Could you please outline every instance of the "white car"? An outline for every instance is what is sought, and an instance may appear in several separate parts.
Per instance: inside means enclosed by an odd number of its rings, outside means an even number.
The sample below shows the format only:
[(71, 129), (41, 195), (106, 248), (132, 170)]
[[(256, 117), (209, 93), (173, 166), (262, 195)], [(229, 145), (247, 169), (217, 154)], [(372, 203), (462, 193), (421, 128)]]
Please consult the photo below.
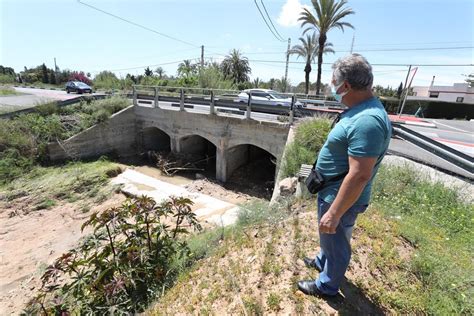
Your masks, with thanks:
[[(291, 107), (291, 97), (279, 93), (273, 90), (265, 89), (248, 89), (242, 91), (238, 96), (237, 102), (243, 103), (247, 103), (248, 101), (249, 94), (251, 94), (251, 101), (252, 105), (263, 105), (276, 106)], [(295, 101), (295, 108), (302, 108), (304, 105), (300, 101)]]

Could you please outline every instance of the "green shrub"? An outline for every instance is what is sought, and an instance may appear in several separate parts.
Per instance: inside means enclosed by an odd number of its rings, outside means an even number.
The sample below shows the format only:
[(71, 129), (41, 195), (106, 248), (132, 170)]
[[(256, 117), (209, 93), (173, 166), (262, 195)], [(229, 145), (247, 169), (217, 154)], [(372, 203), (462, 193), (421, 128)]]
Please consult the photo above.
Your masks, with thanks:
[[(16, 92), (16, 90), (12, 88), (8, 87), (0, 87), (0, 96), (16, 95), (21, 93)], [(0, 78), (0, 83), (2, 83), (1, 80)], [(0, 73), (0, 77), (2, 76)]]
[(56, 101), (52, 101), (54, 102), (41, 103), (36, 105), (35, 108), (38, 113), (43, 116), (45, 116), (53, 114), (58, 113), (58, 109), (59, 109)]
[(283, 177), (294, 176), (296, 175), (300, 168), (301, 164), (313, 164), (316, 159), (318, 153), (325, 141), (330, 130), (331, 120), (324, 118), (315, 118), (301, 122), (296, 128), (293, 142), (286, 148), (282, 168)]
[(145, 197), (125, 201), (120, 208), (111, 208), (101, 213), (93, 213), (81, 228), (90, 227), (94, 232), (85, 240), (80, 247), (63, 255), (47, 268), (41, 279), (43, 283), (38, 295), (31, 300), (25, 314), (102, 314), (112, 310), (114, 314), (130, 314), (143, 311), (149, 302), (159, 296), (177, 274), (171, 263), (176, 259), (190, 254), (187, 244), (181, 237), (189, 232), (185, 227), (201, 230), (191, 207), (192, 201), (186, 198), (172, 198), (158, 206), (153, 199)]
[(9, 83), (11, 84), (16, 83), (16, 79), (14, 75), (4, 74), (0, 74), (0, 83), (2, 84)]

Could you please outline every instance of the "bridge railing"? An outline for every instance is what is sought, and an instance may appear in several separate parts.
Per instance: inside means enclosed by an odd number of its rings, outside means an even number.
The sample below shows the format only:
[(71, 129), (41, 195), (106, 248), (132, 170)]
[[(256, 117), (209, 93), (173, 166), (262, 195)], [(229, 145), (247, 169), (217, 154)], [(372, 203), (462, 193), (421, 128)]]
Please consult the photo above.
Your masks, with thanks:
[[(235, 114), (245, 115), (245, 118), (250, 119), (253, 112), (268, 113), (287, 117), (291, 125), (295, 116), (304, 116), (309, 114), (304, 108), (306, 104), (321, 105), (331, 105), (331, 103), (335, 103), (322, 98), (325, 96), (313, 96), (289, 93), (278, 93), (281, 98), (278, 99), (286, 101), (280, 103), (259, 99), (257, 101), (251, 91), (243, 96), (241, 91), (228, 89), (215, 89), (191, 87), (155, 86), (133, 85), (133, 105), (139, 105), (139, 103), (152, 105), (154, 107), (159, 107), (160, 101), (170, 102), (171, 106), (179, 106), (180, 110), (182, 111), (195, 105), (209, 106), (209, 114), (217, 114), (217, 112), (229, 112)], [(313, 99), (303, 99), (303, 96), (307, 98), (311, 97)]]

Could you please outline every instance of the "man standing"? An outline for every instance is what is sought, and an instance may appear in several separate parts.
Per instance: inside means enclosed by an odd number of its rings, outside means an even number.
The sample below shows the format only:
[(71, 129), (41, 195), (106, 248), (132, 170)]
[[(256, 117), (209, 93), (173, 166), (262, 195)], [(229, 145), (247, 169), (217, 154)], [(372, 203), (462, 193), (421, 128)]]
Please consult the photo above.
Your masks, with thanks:
[(333, 66), (332, 89), (336, 100), (347, 106), (347, 110), (342, 113), (339, 121), (331, 131), (318, 156), (316, 167), (325, 179), (330, 179), (342, 174), (347, 173), (343, 179), (338, 181), (330, 181), (318, 194), (318, 217), (321, 252), (313, 259), (304, 257), (305, 265), (321, 272), (316, 280), (298, 281), (298, 287), (304, 294), (322, 296), (336, 296), (350, 261), (351, 253), (350, 241), (354, 224), (358, 215), (366, 210), (369, 203), (372, 181), (387, 150), (391, 135), (391, 125), (386, 112), (382, 104), (372, 93), (373, 74), (371, 66), (365, 58), (358, 54), (353, 54), (335, 61)]

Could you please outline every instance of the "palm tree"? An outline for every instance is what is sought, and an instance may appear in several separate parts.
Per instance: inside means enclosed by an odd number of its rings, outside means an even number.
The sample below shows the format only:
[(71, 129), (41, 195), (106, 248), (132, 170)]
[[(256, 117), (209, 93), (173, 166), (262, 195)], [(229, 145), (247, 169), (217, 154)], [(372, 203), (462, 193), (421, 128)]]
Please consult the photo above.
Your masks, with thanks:
[(234, 83), (238, 83), (245, 82), (249, 80), (249, 74), (251, 73), (251, 69), (249, 65), (249, 62), (247, 58), (242, 56), (239, 50), (233, 49), (230, 54), (226, 56), (222, 62), (222, 70), (226, 79), (232, 79)]
[[(356, 13), (350, 8), (345, 7), (347, 0), (311, 0), (316, 13), (316, 17), (306, 8), (304, 8), (298, 20), (302, 22), (301, 27), (308, 25), (310, 25), (304, 30), (303, 35), (309, 30), (314, 29), (319, 33), (318, 41), (319, 47), (324, 47), (327, 40), (327, 33), (334, 28), (338, 28), (344, 31), (344, 27), (354, 28), (350, 23), (341, 21), (344, 17)], [(321, 74), (323, 59), (323, 50), (318, 50), (318, 68), (316, 88), (316, 94), (319, 94), (321, 83)]]
[(154, 72), (158, 75), (159, 79), (161, 80), (165, 74), (165, 72), (163, 68), (161, 67), (157, 67)]
[(183, 60), (183, 62), (178, 65), (178, 70), (177, 68), (178, 76), (183, 76), (187, 78), (195, 73), (196, 69), (196, 65), (192, 64), (191, 61), (192, 60)]
[[(319, 51), (319, 47), (318, 42), (316, 36), (316, 32), (311, 35), (306, 35), (306, 38), (300, 37), (299, 39), (302, 45), (294, 45), (289, 52), (290, 54), (297, 55), (297, 58), (301, 57), (306, 59), (306, 64), (304, 69), (305, 75), (305, 94), (308, 94), (309, 88), (309, 76), (312, 69), (311, 64), (314, 60)], [(333, 46), (332, 43), (326, 42), (324, 48), (323, 53), (334, 53), (334, 51), (331, 47)]]
[(260, 83), (261, 85), (261, 81), (258, 77), (254, 79), (253, 84), (254, 88), (259, 88)]

